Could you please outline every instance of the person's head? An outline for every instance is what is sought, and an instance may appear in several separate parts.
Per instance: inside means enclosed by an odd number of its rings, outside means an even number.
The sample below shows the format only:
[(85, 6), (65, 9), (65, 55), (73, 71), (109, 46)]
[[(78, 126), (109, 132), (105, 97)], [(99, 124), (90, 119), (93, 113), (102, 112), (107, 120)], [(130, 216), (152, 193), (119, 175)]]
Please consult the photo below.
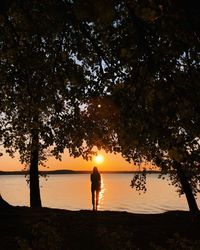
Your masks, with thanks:
[(98, 168), (95, 166), (94, 165), (93, 172), (96, 173), (98, 172)]

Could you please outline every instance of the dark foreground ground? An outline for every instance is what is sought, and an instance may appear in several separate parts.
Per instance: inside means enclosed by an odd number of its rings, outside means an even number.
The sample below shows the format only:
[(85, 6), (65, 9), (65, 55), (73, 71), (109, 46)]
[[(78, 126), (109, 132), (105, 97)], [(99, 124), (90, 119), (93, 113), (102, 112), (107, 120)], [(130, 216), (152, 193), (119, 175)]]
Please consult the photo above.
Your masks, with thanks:
[(0, 210), (0, 249), (5, 250), (10, 249), (15, 250), (19, 249), (28, 250), (32, 249), (37, 250), (71, 249), (98, 250), (111, 249), (116, 250), (145, 249), (149, 250), (154, 249), (158, 250), (169, 249), (177, 250), (185, 249), (189, 250), (191, 249), (200, 250), (200, 219), (199, 215), (193, 216), (186, 212), (177, 211), (160, 214), (151, 215), (143, 214), (133, 214), (125, 212), (113, 212), (105, 211), (101, 212), (83, 211), (69, 211), (57, 209), (41, 208), (43, 209), (32, 209), (25, 207), (9, 207)]

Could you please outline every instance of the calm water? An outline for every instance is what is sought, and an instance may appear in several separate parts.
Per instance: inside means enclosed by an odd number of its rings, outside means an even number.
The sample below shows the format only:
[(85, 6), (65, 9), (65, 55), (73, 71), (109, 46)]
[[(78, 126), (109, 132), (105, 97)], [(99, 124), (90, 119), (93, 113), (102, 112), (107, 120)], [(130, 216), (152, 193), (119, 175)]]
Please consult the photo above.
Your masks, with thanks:
[[(147, 181), (147, 187), (148, 191), (144, 194), (138, 195), (140, 194), (130, 187), (130, 182), (132, 178), (133, 174), (102, 174), (102, 189), (100, 197), (100, 203), (99, 210), (110, 210), (125, 211), (139, 213), (158, 213), (171, 210), (188, 210), (187, 202), (184, 196), (179, 197), (173, 186), (169, 186), (167, 181), (165, 180), (158, 179), (156, 174), (149, 175)], [(85, 174), (69, 174), (65, 175), (49, 175), (47, 182), (42, 176), (40, 180), (42, 203), (44, 207), (49, 207), (66, 209), (70, 210), (91, 209), (91, 204), (90, 181), (89, 175)], [(17, 176), (14, 175), (10, 176), (0, 176), (0, 191), (4, 199), (6, 199), (10, 204), (22, 206), (24, 205), (29, 206), (29, 189), (24, 176)], [(197, 199), (200, 208), (200, 195)]]

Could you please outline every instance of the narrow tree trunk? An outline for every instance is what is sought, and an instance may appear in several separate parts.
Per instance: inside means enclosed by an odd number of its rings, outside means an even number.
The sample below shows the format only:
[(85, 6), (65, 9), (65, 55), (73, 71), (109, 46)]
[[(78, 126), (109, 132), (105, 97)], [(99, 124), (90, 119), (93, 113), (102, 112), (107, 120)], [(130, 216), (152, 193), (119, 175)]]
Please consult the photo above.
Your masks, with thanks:
[(39, 156), (39, 137), (38, 132), (37, 130), (33, 130), (32, 133), (32, 146), (31, 150), (30, 169), (30, 206), (33, 207), (41, 207), (40, 189), (39, 184), (39, 174), (38, 170)]
[(199, 211), (196, 200), (192, 191), (191, 185), (190, 184), (180, 163), (176, 163), (175, 165), (175, 169), (176, 167), (178, 177), (182, 186), (182, 188), (187, 200), (190, 212), (195, 212), (193, 213), (199, 212)]

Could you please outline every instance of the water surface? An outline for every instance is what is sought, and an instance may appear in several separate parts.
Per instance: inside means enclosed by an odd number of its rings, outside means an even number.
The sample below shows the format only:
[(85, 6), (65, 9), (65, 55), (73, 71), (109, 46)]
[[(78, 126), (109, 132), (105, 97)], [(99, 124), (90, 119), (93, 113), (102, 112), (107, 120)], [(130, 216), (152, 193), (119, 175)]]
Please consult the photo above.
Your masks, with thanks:
[[(139, 195), (139, 193), (130, 187), (130, 184), (133, 174), (112, 174), (102, 174), (102, 190), (100, 196), (100, 201), (99, 210), (108, 210), (125, 211), (137, 213), (158, 213), (173, 210), (188, 210), (188, 206), (184, 196), (179, 197), (173, 186), (169, 186), (169, 182), (166, 180), (158, 179), (156, 174), (149, 175), (147, 179), (147, 193)], [(71, 210), (90, 209), (92, 208), (91, 202), (90, 183), (90, 178), (88, 174), (66, 174), (62, 175), (49, 175), (47, 182), (43, 177), (40, 178), (42, 205), (45, 207), (59, 208)], [(29, 206), (29, 189), (24, 176), (14, 175), (0, 175), (0, 191), (4, 199), (13, 205), (25, 206)], [(199, 194), (197, 200), (200, 207), (200, 196)]]

